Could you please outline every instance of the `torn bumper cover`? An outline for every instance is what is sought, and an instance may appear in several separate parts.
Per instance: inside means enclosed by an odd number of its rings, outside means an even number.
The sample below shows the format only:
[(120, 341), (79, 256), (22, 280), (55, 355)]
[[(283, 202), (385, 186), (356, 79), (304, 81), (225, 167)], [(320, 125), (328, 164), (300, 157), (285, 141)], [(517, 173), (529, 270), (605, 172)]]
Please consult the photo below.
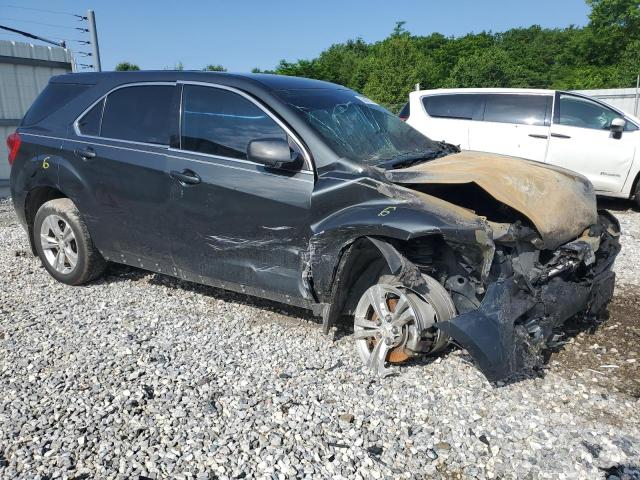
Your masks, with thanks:
[(537, 251), (535, 260), (522, 267), (518, 254), (503, 254), (502, 265), (496, 279), (488, 285), (486, 293), (479, 307), (452, 319), (435, 324), (470, 353), (485, 376), (491, 381), (505, 379), (523, 369), (533, 367), (540, 363), (540, 352), (553, 346), (555, 330), (576, 314), (596, 315), (606, 306), (613, 296), (615, 277), (611, 267), (619, 250), (619, 226), (614, 218), (605, 212), (601, 212), (599, 224), (593, 227), (580, 238), (557, 249), (543, 264)]

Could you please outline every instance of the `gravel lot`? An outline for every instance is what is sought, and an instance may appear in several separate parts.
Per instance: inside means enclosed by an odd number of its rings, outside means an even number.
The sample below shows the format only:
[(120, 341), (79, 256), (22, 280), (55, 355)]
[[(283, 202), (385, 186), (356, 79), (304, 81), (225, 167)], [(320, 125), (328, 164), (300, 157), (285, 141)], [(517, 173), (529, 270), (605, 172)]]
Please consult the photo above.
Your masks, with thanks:
[(453, 349), (437, 359), (421, 360), (402, 368), (398, 376), (375, 381), (362, 371), (349, 337), (338, 331), (324, 337), (317, 323), (306, 312), (125, 267), (112, 267), (106, 279), (84, 287), (69, 287), (55, 282), (30, 254), (26, 238), (7, 200), (0, 202), (0, 264), (4, 265), (0, 285), (0, 478), (321, 478), (640, 478), (640, 332), (637, 319), (640, 308), (640, 212), (616, 211), (624, 228), (624, 249), (616, 267), (620, 282), (609, 321), (592, 332), (579, 332), (561, 353), (552, 355), (545, 375), (495, 387), (487, 382), (463, 351)]

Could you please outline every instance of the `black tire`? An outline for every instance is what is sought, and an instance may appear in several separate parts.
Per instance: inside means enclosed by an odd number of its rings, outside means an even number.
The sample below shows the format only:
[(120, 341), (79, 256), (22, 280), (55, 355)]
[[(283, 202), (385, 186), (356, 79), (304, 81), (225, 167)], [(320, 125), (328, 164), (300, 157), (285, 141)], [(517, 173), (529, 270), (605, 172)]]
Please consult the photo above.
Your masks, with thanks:
[(634, 204), (636, 208), (636, 209), (640, 209), (640, 181), (638, 181), (635, 188), (634, 199)]
[[(33, 232), (36, 250), (43, 265), (50, 275), (60, 282), (70, 285), (80, 285), (91, 281), (99, 277), (104, 273), (107, 263), (94, 245), (86, 225), (74, 203), (69, 198), (59, 198), (44, 203), (39, 209), (35, 216)], [(66, 233), (67, 225), (71, 230), (73, 237), (68, 245), (75, 258), (75, 264), (71, 267), (71, 260), (62, 260), (60, 272), (50, 260), (51, 255), (57, 256), (58, 248), (44, 248), (42, 237), (43, 222), (47, 221), (48, 226), (54, 217), (62, 220), (58, 225), (63, 224)], [(51, 244), (57, 241), (54, 233), (51, 239)], [(45, 250), (50, 251), (48, 259)]]

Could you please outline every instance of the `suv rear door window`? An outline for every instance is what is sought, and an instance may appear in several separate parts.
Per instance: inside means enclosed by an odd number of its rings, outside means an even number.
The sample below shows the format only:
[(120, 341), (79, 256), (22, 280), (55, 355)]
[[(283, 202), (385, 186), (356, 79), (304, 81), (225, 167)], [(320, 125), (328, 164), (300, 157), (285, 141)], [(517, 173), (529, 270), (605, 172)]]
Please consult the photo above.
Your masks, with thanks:
[(545, 125), (545, 120), (548, 102), (551, 97), (542, 95), (526, 95), (504, 94), (487, 94), (484, 115), (484, 121), (516, 124), (535, 125)]
[(103, 115), (100, 136), (107, 138), (155, 144), (168, 145), (173, 98), (175, 87), (170, 85), (142, 85), (121, 88), (111, 93), (107, 97)]
[(83, 135), (98, 136), (100, 135), (100, 128), (104, 104), (104, 98), (95, 105), (79, 120), (77, 124), (79, 132)]
[(471, 120), (479, 116), (483, 101), (483, 96), (478, 94), (453, 94), (449, 95), (439, 95), (423, 97), (422, 102), (429, 116), (433, 117), (459, 119)]
[(250, 101), (239, 94), (219, 88), (193, 85), (185, 85), (183, 92), (183, 103), (181, 123), (181, 148), (185, 150), (239, 159), (247, 159), (247, 144), (252, 140), (263, 138), (281, 138), (287, 140), (287, 134), (267, 113)]

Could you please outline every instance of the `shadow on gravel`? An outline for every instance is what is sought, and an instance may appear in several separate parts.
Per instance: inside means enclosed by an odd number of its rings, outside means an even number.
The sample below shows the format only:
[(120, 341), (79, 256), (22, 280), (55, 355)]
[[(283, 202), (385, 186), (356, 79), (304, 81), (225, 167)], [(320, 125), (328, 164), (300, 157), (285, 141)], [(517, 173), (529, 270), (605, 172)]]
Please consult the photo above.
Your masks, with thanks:
[(213, 287), (186, 281), (181, 279), (120, 264), (109, 264), (108, 270), (103, 278), (94, 283), (99, 284), (106, 284), (127, 281), (145, 281), (151, 285), (163, 286), (168, 288), (193, 292), (226, 302), (231, 302), (262, 309), (281, 315), (285, 315), (307, 321), (318, 323), (319, 319), (306, 310), (301, 308), (269, 300), (233, 292)]
[(632, 211), (640, 212), (640, 210), (637, 206), (635, 202), (627, 199), (620, 199), (612, 198), (598, 197), (597, 202), (599, 209), (605, 209), (617, 212)]
[(617, 465), (607, 468), (601, 468), (602, 471), (606, 480), (640, 480), (640, 465)]

